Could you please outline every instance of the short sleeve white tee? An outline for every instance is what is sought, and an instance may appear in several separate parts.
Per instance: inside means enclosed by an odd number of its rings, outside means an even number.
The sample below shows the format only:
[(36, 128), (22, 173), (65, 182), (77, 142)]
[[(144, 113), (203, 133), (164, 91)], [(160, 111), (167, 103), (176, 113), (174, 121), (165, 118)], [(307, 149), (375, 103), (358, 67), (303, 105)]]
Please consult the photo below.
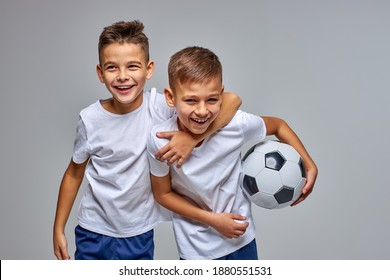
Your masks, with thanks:
[(251, 203), (241, 189), (242, 179), (241, 149), (244, 143), (264, 140), (266, 133), (265, 123), (261, 117), (238, 111), (230, 123), (208, 138), (198, 147), (194, 149), (190, 158), (179, 168), (173, 165), (169, 167), (166, 163), (162, 163), (154, 158), (155, 151), (166, 144), (166, 140), (157, 138), (154, 134), (158, 131), (171, 130), (178, 130), (177, 117), (173, 117), (167, 121), (153, 127), (148, 140), (148, 153), (151, 173), (156, 176), (165, 176), (170, 172), (172, 189), (185, 198), (205, 210), (220, 213), (225, 212), (241, 214), (247, 217), (249, 225), (244, 235), (236, 239), (229, 239), (224, 237), (214, 229), (203, 224), (185, 218), (175, 213), (172, 213), (173, 226), (180, 257), (184, 259), (215, 259), (231, 253), (245, 246), (255, 238), (255, 228), (251, 211)]
[(164, 121), (174, 115), (174, 111), (167, 106), (163, 95), (153, 89), (149, 92), (143, 92), (143, 104), (135, 110), (127, 114), (113, 114), (102, 108), (101, 101), (97, 101), (80, 112), (73, 154), (73, 161), (80, 164), (89, 158), (85, 174), (88, 184), (86, 191), (80, 203), (78, 214), (79, 225), (88, 230), (113, 237), (129, 237), (141, 234), (151, 229), (159, 222), (171, 218), (169, 213), (155, 202), (151, 189), (148, 161), (146, 151), (146, 143), (152, 125)]

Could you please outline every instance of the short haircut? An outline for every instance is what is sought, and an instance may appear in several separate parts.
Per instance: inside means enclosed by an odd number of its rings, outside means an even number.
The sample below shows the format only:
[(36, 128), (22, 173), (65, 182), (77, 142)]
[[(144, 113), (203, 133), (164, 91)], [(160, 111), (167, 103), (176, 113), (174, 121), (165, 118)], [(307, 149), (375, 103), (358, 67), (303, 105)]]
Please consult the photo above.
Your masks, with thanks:
[(190, 83), (202, 84), (208, 82), (214, 78), (218, 78), (222, 81), (222, 66), (217, 55), (208, 49), (196, 46), (195, 46), (182, 49), (171, 56), (168, 66), (168, 75), (170, 88), (171, 87), (173, 91), (176, 85), (186, 85)]
[(129, 22), (121, 21), (117, 22), (104, 28), (99, 38), (98, 48), (99, 62), (101, 65), (102, 53), (104, 48), (109, 45), (113, 43), (132, 43), (140, 46), (144, 53), (146, 61), (147, 63), (149, 60), (149, 44), (148, 37), (144, 33), (144, 27), (143, 23), (137, 20), (132, 21), (127, 21)]

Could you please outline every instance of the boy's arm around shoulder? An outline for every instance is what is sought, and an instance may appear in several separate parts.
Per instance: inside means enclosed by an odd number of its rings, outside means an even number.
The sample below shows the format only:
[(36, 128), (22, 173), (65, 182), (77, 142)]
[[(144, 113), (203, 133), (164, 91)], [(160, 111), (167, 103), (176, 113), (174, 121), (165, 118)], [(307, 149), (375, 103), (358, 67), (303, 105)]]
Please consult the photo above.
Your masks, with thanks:
[(298, 200), (291, 205), (294, 206), (306, 199), (308, 195), (312, 192), (318, 173), (318, 169), (315, 163), (309, 154), (301, 141), (294, 131), (293, 131), (285, 121), (279, 118), (262, 116), (263, 121), (264, 120), (267, 132), (267, 135), (273, 135), (277, 137), (281, 142), (288, 144), (295, 148), (296, 150), (301, 156), (305, 164), (307, 175), (307, 181)]
[(217, 117), (209, 127), (205, 133), (199, 136), (198, 142), (199, 142), (217, 131), (226, 125), (232, 120), (240, 106), (241, 106), (242, 102), (241, 98), (237, 95), (233, 93), (229, 92), (223, 92), (222, 95), (222, 99), (221, 110)]
[(85, 170), (88, 160), (83, 163), (79, 164), (74, 163), (73, 160), (71, 160), (65, 172), (61, 182), (58, 198), (55, 219), (53, 229), (53, 237), (54, 253), (58, 260), (70, 259), (67, 249), (67, 240), (65, 234), (65, 226), (72, 208), (74, 202), (83, 179)]
[(200, 142), (230, 122), (236, 113), (242, 102), (239, 96), (230, 92), (222, 92), (222, 99), (221, 110), (218, 116), (208, 128), (206, 132), (202, 134), (192, 136), (186, 132), (178, 131), (172, 131), (158, 132), (157, 135), (160, 138), (165, 138), (170, 140), (169, 143), (156, 152), (155, 156), (161, 161), (165, 162), (166, 160), (168, 165), (171, 165), (177, 162), (177, 167), (181, 167), (185, 160), (188, 159), (194, 147)]

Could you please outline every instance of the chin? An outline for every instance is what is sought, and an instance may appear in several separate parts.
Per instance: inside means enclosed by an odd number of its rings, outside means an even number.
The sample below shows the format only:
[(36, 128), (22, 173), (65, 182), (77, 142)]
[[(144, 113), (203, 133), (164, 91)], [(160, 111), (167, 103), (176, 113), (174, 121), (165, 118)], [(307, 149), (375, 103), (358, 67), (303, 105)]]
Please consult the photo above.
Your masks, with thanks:
[(196, 128), (198, 129), (194, 129), (188, 130), (193, 134), (198, 135), (202, 134), (206, 132), (208, 127), (200, 129)]

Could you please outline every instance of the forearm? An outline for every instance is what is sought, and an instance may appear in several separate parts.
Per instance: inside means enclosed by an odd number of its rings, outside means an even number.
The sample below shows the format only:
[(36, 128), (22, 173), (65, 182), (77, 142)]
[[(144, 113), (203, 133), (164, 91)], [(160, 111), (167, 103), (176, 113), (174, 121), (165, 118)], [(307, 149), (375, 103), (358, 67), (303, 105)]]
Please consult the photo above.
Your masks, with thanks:
[(267, 135), (273, 135), (279, 140), (284, 143), (288, 144), (296, 149), (301, 156), (305, 162), (305, 164), (311, 164), (315, 165), (312, 159), (301, 141), (297, 135), (289, 126), (285, 121), (279, 118), (272, 117), (268, 117), (262, 116), (265, 123), (267, 131)]
[(159, 203), (166, 208), (186, 218), (214, 228), (223, 235), (228, 238), (237, 238), (243, 234), (248, 226), (248, 222), (237, 223), (236, 220), (246, 221), (246, 217), (233, 213), (215, 213), (211, 211), (207, 211), (195, 205), (178, 194), (171, 189), (169, 173), (168, 175), (161, 177), (151, 176), (153, 194), (158, 203)]
[(169, 175), (162, 177), (157, 177), (152, 175), (151, 178), (152, 186), (152, 190), (155, 198), (158, 203), (169, 210), (189, 219), (211, 226), (212, 224), (213, 213), (200, 208), (184, 198), (172, 190), (170, 186), (170, 179)]
[[(163, 195), (158, 198), (159, 203), (168, 209), (188, 219), (195, 221), (213, 228), (219, 232), (219, 233), (228, 238), (237, 238), (246, 232), (245, 231), (249, 224), (246, 220), (246, 217), (233, 213), (216, 213), (202, 209), (199, 207), (193, 204), (174, 192), (170, 192)], [(235, 222), (240, 221), (242, 222)]]
[(213, 226), (213, 213), (200, 208), (182, 197), (173, 191), (161, 196), (157, 200), (161, 205), (170, 210), (186, 218), (193, 220), (209, 226)]
[[(82, 182), (86, 163), (81, 165), (75, 168), (77, 165), (71, 162), (68, 167), (65, 173), (61, 182), (57, 203), (56, 215), (55, 216), (54, 226), (53, 228), (54, 232), (63, 232), (78, 192), (80, 186)], [(75, 169), (79, 168), (79, 170)]]
[(74, 202), (77, 195), (77, 191), (74, 190), (74, 188), (70, 187), (72, 185), (66, 181), (70, 180), (68, 178), (64, 178), (62, 185), (61, 183), (60, 191), (58, 197), (57, 207), (54, 224), (54, 231), (63, 232), (67, 221), (69, 216)]

